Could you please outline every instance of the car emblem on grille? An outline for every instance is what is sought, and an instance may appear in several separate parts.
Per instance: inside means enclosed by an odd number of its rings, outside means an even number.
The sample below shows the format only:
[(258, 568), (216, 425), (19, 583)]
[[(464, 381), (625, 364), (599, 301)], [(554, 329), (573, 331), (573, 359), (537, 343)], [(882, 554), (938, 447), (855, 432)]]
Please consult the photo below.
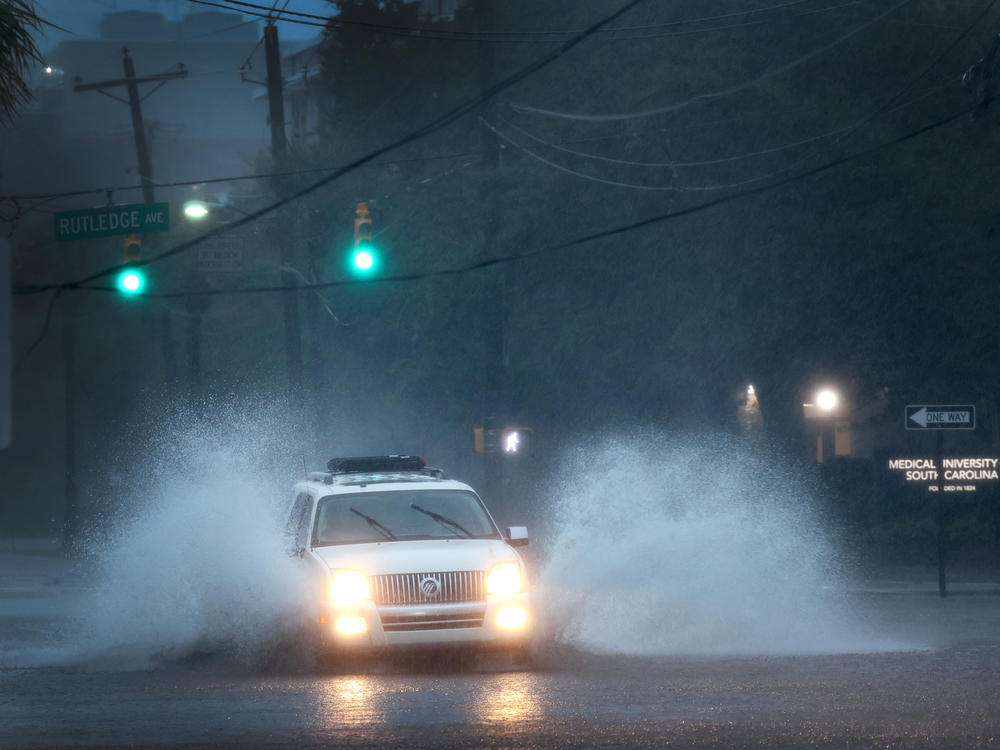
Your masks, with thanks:
[(426, 577), (419, 581), (419, 587), (425, 599), (434, 599), (438, 598), (441, 592), (441, 583), (437, 578), (431, 577)]

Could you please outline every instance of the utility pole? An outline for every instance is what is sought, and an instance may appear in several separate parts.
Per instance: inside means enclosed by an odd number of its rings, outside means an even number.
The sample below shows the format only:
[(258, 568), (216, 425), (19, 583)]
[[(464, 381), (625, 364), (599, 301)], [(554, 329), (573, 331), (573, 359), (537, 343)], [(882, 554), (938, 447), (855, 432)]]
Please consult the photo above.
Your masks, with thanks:
[[(509, 418), (504, 401), (505, 382), (504, 361), (504, 277), (498, 268), (484, 271), (484, 287), (482, 303), (485, 353), (484, 393), (483, 408), (484, 424), (496, 427), (497, 421)], [(496, 80), (495, 50), (492, 44), (483, 37), (493, 27), (493, 0), (477, 0), (478, 30), (482, 36), (479, 43), (480, 87), (482, 91), (488, 90)], [(503, 504), (503, 452), (498, 450), (484, 451), (485, 471), (484, 483), (486, 495), (492, 503)], [(499, 143), (496, 135), (487, 125), (493, 121), (494, 103), (491, 99), (484, 103), (481, 112), (483, 120), (481, 127), (483, 149), (486, 162), (497, 170), (500, 166)], [(492, 257), (499, 228), (499, 208), (494, 187), (491, 183), (486, 201), (489, 213), (486, 221), (483, 257)]]
[[(76, 322), (74, 318), (73, 311), (64, 307), (62, 332), (64, 381), (64, 426), (65, 500), (62, 534), (64, 547), (68, 547), (75, 540), (79, 523), (77, 467), (76, 394)], [(63, 299), (64, 305), (69, 305), (72, 301)]]
[[(178, 63), (178, 71), (136, 77), (134, 63), (128, 49), (122, 47), (124, 78), (85, 84), (77, 77), (74, 92), (95, 91), (128, 105), (130, 109), (144, 203), (155, 203), (151, 159), (146, 138), (141, 108), (141, 103), (171, 80), (186, 77), (189, 73), (182, 63)], [(173, 346), (172, 327), (168, 309), (164, 308), (160, 317), (165, 376), (168, 383), (175, 383), (177, 374)], [(139, 96), (139, 84), (157, 83), (145, 96)], [(122, 99), (106, 90), (125, 87), (128, 99)]]
[[(294, 270), (294, 251), (286, 238), (280, 238), (280, 256), (283, 286), (288, 290), (283, 295), (283, 308), (287, 370), (294, 403), (301, 408), (303, 398), (302, 385), (303, 375), (301, 345), (300, 316), (298, 294), (293, 290), (299, 285)], [(278, 28), (271, 19), (265, 26), (264, 35), (270, 127), (273, 157), (277, 162), (285, 154), (286, 146), (282, 72)]]
[[(136, 76), (134, 62), (127, 48), (122, 47), (124, 78), (84, 84), (78, 76), (75, 81), (74, 92), (95, 91), (129, 106), (144, 204), (155, 203), (152, 164), (144, 127), (141, 103), (169, 81), (187, 76), (188, 72), (180, 62), (176, 71), (144, 76)], [(75, 396), (76, 326), (72, 313), (67, 311), (63, 329), (63, 352), (66, 377), (65, 400), (66, 503), (64, 521), (64, 539), (66, 543), (72, 542), (77, 530), (79, 512), (78, 505), (78, 485), (76, 471), (76, 419)], [(172, 327), (169, 312), (165, 307), (160, 314), (160, 329), (165, 375), (168, 386), (176, 381), (176, 362), (174, 357)], [(139, 95), (139, 84), (156, 83), (154, 87), (143, 96)], [(128, 99), (123, 99), (107, 90), (122, 88), (126, 90)]]
[(272, 20), (265, 25), (264, 35), (270, 127), (272, 144), (272, 151), (275, 157), (279, 157), (284, 154), (286, 147), (286, 140), (284, 116), (283, 85), (280, 51), (277, 26)]

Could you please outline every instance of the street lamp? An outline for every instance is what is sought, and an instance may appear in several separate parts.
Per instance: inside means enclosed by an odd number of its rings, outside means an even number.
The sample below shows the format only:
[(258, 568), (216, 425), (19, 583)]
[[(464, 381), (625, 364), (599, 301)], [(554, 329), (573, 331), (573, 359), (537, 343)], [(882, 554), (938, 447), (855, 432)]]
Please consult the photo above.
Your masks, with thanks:
[(763, 431), (763, 419), (755, 388), (751, 383), (746, 386), (744, 397), (738, 411), (737, 417), (744, 435), (752, 442), (760, 441)]
[(829, 413), (836, 409), (839, 402), (839, 398), (836, 392), (830, 389), (823, 389), (818, 392), (815, 398), (816, 406), (823, 412)]
[(816, 460), (821, 464), (824, 460), (824, 432), (829, 432), (832, 426), (833, 456), (851, 456), (851, 429), (846, 406), (842, 402), (839, 393), (831, 387), (823, 387), (816, 392), (812, 403), (803, 403), (803, 415), (806, 420), (812, 420), (816, 427)]
[(183, 212), (188, 219), (197, 220), (205, 218), (209, 213), (208, 203), (200, 200), (187, 200), (183, 206)]

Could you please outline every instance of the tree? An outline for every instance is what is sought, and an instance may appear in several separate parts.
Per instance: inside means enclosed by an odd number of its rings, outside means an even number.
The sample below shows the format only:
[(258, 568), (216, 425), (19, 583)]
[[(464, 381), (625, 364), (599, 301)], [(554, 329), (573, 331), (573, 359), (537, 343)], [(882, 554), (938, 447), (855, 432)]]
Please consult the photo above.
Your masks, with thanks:
[(18, 108), (31, 97), (26, 77), (29, 66), (34, 62), (41, 62), (41, 55), (32, 34), (40, 30), (43, 22), (37, 14), (32, 0), (0, 0), (0, 121), (10, 122), (16, 115)]

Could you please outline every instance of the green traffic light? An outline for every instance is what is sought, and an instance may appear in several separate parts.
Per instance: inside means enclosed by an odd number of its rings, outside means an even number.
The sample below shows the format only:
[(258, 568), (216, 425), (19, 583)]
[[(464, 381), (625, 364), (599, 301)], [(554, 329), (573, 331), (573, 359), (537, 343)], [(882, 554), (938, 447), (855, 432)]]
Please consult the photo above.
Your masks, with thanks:
[(358, 276), (368, 276), (376, 271), (378, 264), (378, 259), (375, 250), (371, 246), (365, 245), (356, 247), (350, 258), (350, 268), (353, 273)]
[(142, 272), (134, 269), (128, 269), (121, 272), (117, 278), (117, 285), (119, 290), (126, 295), (132, 295), (141, 293), (145, 285), (145, 279)]

